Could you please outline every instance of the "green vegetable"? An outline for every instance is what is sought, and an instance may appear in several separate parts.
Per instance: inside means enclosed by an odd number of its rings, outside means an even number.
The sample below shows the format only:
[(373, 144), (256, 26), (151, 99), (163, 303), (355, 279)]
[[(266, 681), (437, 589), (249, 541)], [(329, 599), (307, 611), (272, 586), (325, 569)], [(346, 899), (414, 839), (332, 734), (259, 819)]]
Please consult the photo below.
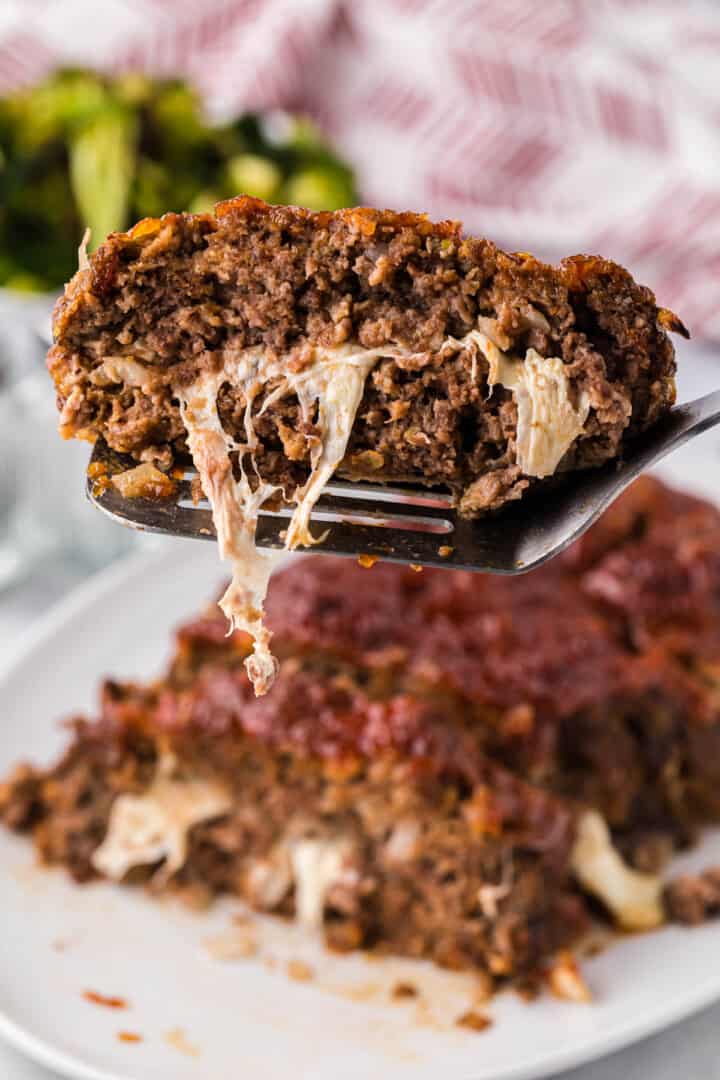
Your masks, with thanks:
[(227, 169), (228, 186), (234, 192), (247, 194), (268, 201), (273, 201), (278, 195), (282, 181), (282, 172), (273, 162), (256, 154), (245, 153), (234, 157), (228, 162)]
[(42, 279), (27, 272), (19, 271), (19, 272), (8, 275), (3, 283), (6, 287), (18, 292), (30, 293), (42, 291), (43, 284)]
[(67, 71), (61, 73), (54, 79), (33, 89), (22, 91), (8, 102), (18, 148), (24, 154), (36, 151), (56, 138), (66, 138), (70, 132), (91, 121), (108, 103), (108, 91), (93, 74), (76, 71)]
[(131, 106), (142, 106), (151, 100), (153, 92), (153, 81), (147, 76), (138, 72), (129, 72), (118, 77), (115, 83), (115, 89), (119, 99), (124, 103)]
[(188, 86), (179, 82), (172, 82), (156, 88), (156, 94), (150, 108), (156, 136), (168, 151), (176, 152), (195, 147), (205, 139), (209, 130), (203, 119), (200, 102), (195, 92)]
[(302, 150), (315, 152), (319, 151), (324, 152), (327, 148), (324, 140), (318, 128), (307, 116), (295, 117), (292, 123), (289, 135), (287, 139), (288, 144), (296, 147)]
[(216, 203), (220, 202), (222, 197), (217, 191), (209, 190), (202, 190), (195, 195), (191, 203), (189, 204), (188, 209), (191, 213), (207, 213), (212, 211)]
[(219, 125), (207, 121), (195, 90), (179, 80), (155, 80), (134, 71), (110, 79), (88, 70), (60, 70), (40, 85), (0, 98), (0, 286), (24, 290), (57, 290), (77, 268), (77, 248), (86, 226), (90, 227), (94, 247), (110, 232), (125, 229), (141, 218), (176, 211), (206, 212), (221, 200), (243, 192), (272, 202), (287, 201), (314, 208), (336, 208), (357, 202), (352, 173), (333, 153), (314, 124), (304, 117), (272, 117), (272, 124), (251, 113)]
[(303, 170), (289, 179), (284, 190), (285, 198), (288, 203), (305, 207), (312, 210), (334, 210), (348, 205), (352, 195), (352, 185), (342, 173), (316, 168)]
[(135, 158), (136, 122), (132, 114), (118, 106), (113, 106), (79, 129), (70, 140), (70, 176), (73, 193), (81, 215), (90, 231), (93, 247), (101, 242), (109, 233), (122, 230), (126, 222)]

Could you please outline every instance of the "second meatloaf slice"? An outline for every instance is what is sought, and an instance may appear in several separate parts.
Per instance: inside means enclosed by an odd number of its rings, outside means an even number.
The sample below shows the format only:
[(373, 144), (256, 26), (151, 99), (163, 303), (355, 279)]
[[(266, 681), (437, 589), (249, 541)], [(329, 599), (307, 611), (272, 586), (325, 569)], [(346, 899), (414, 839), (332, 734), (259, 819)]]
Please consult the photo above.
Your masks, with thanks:
[(458, 222), (431, 223), (423, 216), (362, 209), (316, 214), (242, 197), (220, 205), (214, 215), (166, 215), (109, 238), (70, 282), (55, 314), (55, 343), (48, 360), (59, 394), (62, 434), (104, 439), (117, 451), (166, 467), (189, 449), (211, 502), (221, 548), (234, 564), (234, 580), (223, 606), (234, 622), (255, 634), (254, 679), (261, 690), (274, 675), (260, 616), (270, 563), (253, 546), (258, 508), (269, 499), (297, 504), (287, 532), (287, 547), (312, 544), (309, 516), (323, 486), (336, 470), (351, 478), (444, 485), (453, 491), (461, 514), (473, 516), (519, 497), (531, 483), (561, 470), (595, 465), (619, 454), (625, 436), (649, 426), (674, 400), (674, 353), (665, 330), (683, 327), (621, 268), (597, 257), (576, 256), (553, 268), (526, 254), (507, 255), (485, 240), (462, 237)]

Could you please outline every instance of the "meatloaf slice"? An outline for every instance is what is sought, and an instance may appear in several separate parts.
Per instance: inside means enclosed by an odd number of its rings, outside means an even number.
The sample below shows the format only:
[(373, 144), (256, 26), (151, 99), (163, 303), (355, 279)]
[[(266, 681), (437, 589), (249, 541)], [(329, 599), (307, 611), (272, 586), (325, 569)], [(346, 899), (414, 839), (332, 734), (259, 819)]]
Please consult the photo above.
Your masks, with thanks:
[[(38, 850), (45, 862), (64, 864), (81, 883), (99, 875), (128, 883), (147, 883), (154, 893), (234, 894), (259, 910), (297, 919), (340, 951), (362, 947), (433, 960), (444, 966), (482, 970), (503, 982), (532, 973), (558, 949), (573, 942), (588, 922), (582, 900), (574, 893), (568, 866), (574, 831), (572, 810), (550, 794), (531, 787), (474, 751), (469, 757), (454, 731), (445, 731), (429, 707), (405, 697), (371, 704), (363, 694), (289, 675), (282, 701), (289, 718), (303, 724), (309, 708), (332, 714), (345, 735), (343, 755), (289, 741), (281, 746), (205, 710), (206, 685), (179, 695), (166, 685), (155, 698), (136, 686), (106, 685), (99, 720), (77, 722), (75, 740), (58, 766), (46, 773), (20, 770), (0, 797), (4, 819), (18, 829), (31, 829)], [(264, 699), (245, 696), (248, 726), (280, 687)], [(228, 690), (218, 673), (213, 691), (220, 699)]]
[[(657, 855), (690, 843), (703, 821), (720, 819), (720, 513), (717, 508), (646, 477), (637, 482), (578, 543), (553, 562), (520, 579), (428, 568), (421, 573), (383, 562), (367, 570), (347, 559), (309, 558), (279, 573), (272, 582), (266, 610), (282, 672), (265, 710), (253, 710), (252, 731), (288, 735), (325, 745), (338, 740), (332, 714), (309, 708), (303, 727), (292, 711), (284, 728), (282, 700), (288, 669), (299, 669), (321, 682), (334, 679), (360, 687), (372, 701), (403, 694), (433, 704), (449, 724), (471, 733), (477, 749), (524, 779), (600, 810), (625, 854), (647, 868)], [(226, 637), (225, 620), (215, 606), (181, 627), (170, 679), (178, 691), (192, 686), (193, 715), (239, 720), (248, 714), (242, 661), (249, 643), (243, 634)], [(222, 689), (214, 689), (212, 671), (223, 670)]]
[(596, 257), (576, 256), (553, 268), (526, 254), (507, 255), (486, 240), (462, 237), (458, 222), (431, 223), (422, 215), (362, 209), (317, 214), (240, 197), (219, 205), (214, 215), (167, 215), (139, 222), (128, 234), (112, 234), (70, 282), (55, 311), (55, 342), (47, 360), (57, 387), (63, 435), (103, 439), (116, 450), (168, 468), (177, 456), (190, 451), (213, 509), (221, 549), (234, 565), (233, 583), (221, 603), (227, 615), (257, 639), (249, 670), (259, 692), (269, 687), (275, 672), (261, 616), (270, 563), (253, 545), (258, 507), (275, 499), (297, 504), (287, 531), (287, 548), (317, 543), (308, 526), (312, 507), (335, 470), (350, 478), (443, 485), (452, 490), (461, 514), (474, 516), (520, 497), (530, 484), (561, 471), (596, 465), (620, 454), (624, 438), (652, 424), (674, 401), (674, 355), (667, 331), (685, 329), (618, 265)]
[[(21, 766), (0, 790), (0, 815), (9, 826), (30, 832), (43, 859), (66, 866), (80, 882), (99, 874), (126, 882), (146, 882), (152, 890), (236, 894), (262, 910), (303, 919), (337, 948), (370, 947), (485, 971), (497, 982), (521, 979), (578, 937), (586, 923), (588, 892), (625, 928), (647, 928), (663, 920), (660, 865), (674, 849), (688, 845), (702, 824), (720, 819), (720, 512), (648, 478), (640, 482), (567, 554), (526, 577), (514, 579), (383, 565), (366, 570), (348, 560), (300, 559), (273, 580), (268, 602), (281, 670), (271, 693), (256, 699), (243, 664), (252, 643), (244, 632), (230, 634), (215, 605), (179, 629), (174, 656), (161, 680), (145, 685), (105, 682), (96, 720), (76, 719), (72, 743), (60, 762), (48, 768)], [(677, 916), (682, 897), (672, 895), (667, 904)]]

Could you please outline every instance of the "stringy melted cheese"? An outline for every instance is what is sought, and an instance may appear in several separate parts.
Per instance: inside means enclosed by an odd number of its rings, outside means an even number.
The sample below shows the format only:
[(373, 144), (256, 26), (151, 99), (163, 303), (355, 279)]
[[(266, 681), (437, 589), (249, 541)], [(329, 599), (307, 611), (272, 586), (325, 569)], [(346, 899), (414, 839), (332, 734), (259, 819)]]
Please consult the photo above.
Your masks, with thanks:
[(628, 866), (614, 847), (607, 824), (597, 811), (587, 811), (579, 818), (575, 843), (571, 858), (571, 867), (581, 886), (599, 899), (615, 918), (619, 925), (625, 930), (643, 930), (652, 928), (665, 921), (661, 899), (662, 885), (659, 876), (638, 872)]
[(113, 803), (105, 839), (92, 856), (92, 864), (98, 872), (114, 880), (120, 880), (134, 867), (151, 865), (163, 861), (162, 876), (168, 878), (181, 869), (187, 859), (188, 833), (193, 826), (223, 815), (231, 808), (230, 797), (218, 785), (202, 780), (173, 779), (168, 769), (161, 765), (151, 786), (143, 795), (120, 794)]
[(314, 930), (322, 926), (327, 895), (331, 888), (346, 878), (353, 880), (352, 873), (348, 868), (348, 859), (352, 852), (352, 843), (342, 835), (331, 838), (308, 838), (297, 841), (290, 846), (290, 856), (295, 886), (295, 910), (298, 923)]
[[(191, 386), (177, 389), (190, 451), (212, 510), (221, 556), (231, 564), (233, 578), (219, 604), (234, 629), (244, 630), (253, 637), (253, 652), (245, 664), (257, 695), (265, 693), (273, 683), (278, 665), (270, 650), (271, 635), (263, 622), (263, 606), (270, 575), (279, 555), (256, 548), (255, 536), (260, 507), (280, 489), (261, 480), (256, 470), (254, 491), (247, 473), (246, 457), (251, 458), (257, 446), (252, 409), (254, 400), (269, 382), (279, 382), (263, 403), (259, 416), (272, 404), (290, 393), (296, 394), (304, 421), (314, 421), (319, 435), (312, 445), (310, 474), (305, 484), (292, 495), (296, 505), (286, 533), (286, 550), (319, 542), (308, 530), (311, 512), (325, 485), (343, 459), (367, 376), (379, 357), (393, 351), (389, 349), (360, 350), (347, 345), (331, 349), (313, 348), (311, 360), (298, 372), (289, 372), (281, 361), (268, 359), (262, 349), (227, 350), (221, 371), (202, 374)], [(245, 439), (239, 444), (223, 430), (217, 408), (218, 391), (227, 382), (246, 400), (244, 419)], [(238, 452), (239, 479), (234, 479), (231, 453)]]
[[(583, 430), (589, 413), (590, 403), (587, 393), (580, 394), (576, 405), (571, 399), (564, 361), (557, 357), (544, 358), (533, 348), (528, 349), (524, 358), (514, 357), (499, 347), (497, 334), (490, 336), (481, 330), (470, 331), (462, 341), (473, 341), (486, 357), (489, 367), (488, 383), (490, 387), (499, 384), (513, 392), (517, 408), (516, 459), (523, 473), (531, 477), (544, 478), (553, 474), (567, 451)], [(490, 331), (493, 320), (481, 319)]]
[[(204, 374), (189, 388), (179, 393), (189, 449), (211, 507), (221, 557), (229, 562), (232, 570), (231, 580), (219, 604), (230, 623), (230, 630), (239, 629), (248, 632), (254, 640), (253, 654), (246, 660), (246, 667), (257, 694), (266, 693), (277, 674), (277, 663), (270, 651), (270, 633), (263, 623), (263, 605), (271, 573), (278, 558), (277, 553), (259, 549), (254, 540), (260, 507), (278, 488), (258, 479), (254, 491), (242, 464), (242, 454), (254, 451), (256, 442), (251, 419), (252, 396), (248, 396), (245, 414), (247, 445), (239, 445), (224, 431), (217, 411), (217, 393), (227, 378), (224, 372)], [(240, 479), (235, 480), (230, 453), (236, 449), (240, 454)]]
[[(270, 650), (271, 635), (263, 622), (263, 607), (270, 576), (279, 555), (256, 547), (255, 536), (259, 512), (264, 503), (282, 489), (261, 479), (254, 458), (258, 445), (252, 405), (268, 386), (273, 386), (257, 415), (262, 415), (272, 404), (290, 394), (296, 395), (304, 421), (315, 426), (310, 455), (310, 472), (306, 483), (291, 496), (296, 505), (287, 530), (285, 545), (287, 551), (321, 542), (324, 536), (313, 537), (310, 531), (311, 513), (324, 487), (343, 459), (367, 378), (380, 357), (411, 357), (410, 350), (389, 346), (370, 350), (348, 344), (332, 348), (310, 347), (295, 372), (287, 357), (272, 358), (262, 348), (225, 349), (219, 370), (202, 373), (191, 385), (172, 388), (179, 400), (189, 448), (211, 507), (221, 555), (232, 567), (231, 581), (219, 604), (232, 628), (247, 632), (253, 639), (253, 651), (245, 665), (257, 695), (267, 692), (277, 674), (277, 663)], [(477, 328), (458, 340), (449, 336), (441, 350), (468, 350), (471, 354), (471, 377), (476, 379), (478, 351), (488, 360), (490, 387), (499, 383), (513, 392), (517, 406), (516, 457), (523, 472), (530, 477), (549, 477), (585, 424), (590, 406), (585, 394), (573, 405), (563, 363), (559, 358), (546, 359), (530, 348), (523, 359), (509, 354), (511, 343), (493, 319), (479, 317)], [(145, 389), (155, 375), (133, 355), (106, 356), (92, 377), (101, 382), (125, 382)], [(224, 430), (217, 408), (218, 393), (228, 383), (245, 401), (243, 442), (238, 442)], [(237, 479), (233, 469), (233, 456), (237, 457)]]

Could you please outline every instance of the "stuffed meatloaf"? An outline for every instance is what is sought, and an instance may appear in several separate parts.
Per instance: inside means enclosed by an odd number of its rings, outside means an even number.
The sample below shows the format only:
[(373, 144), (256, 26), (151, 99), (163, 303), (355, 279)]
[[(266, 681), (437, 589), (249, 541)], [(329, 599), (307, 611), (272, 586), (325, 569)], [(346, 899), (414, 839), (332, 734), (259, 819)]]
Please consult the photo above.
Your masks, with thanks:
[(146, 465), (167, 470), (178, 457), (190, 452), (211, 503), (221, 549), (233, 564), (233, 583), (221, 604), (235, 626), (250, 631), (257, 641), (250, 668), (257, 690), (267, 689), (275, 673), (261, 616), (270, 563), (253, 545), (259, 506), (283, 500), (296, 505), (287, 532), (287, 547), (313, 544), (309, 513), (334, 471), (350, 478), (443, 485), (454, 493), (460, 514), (474, 516), (520, 497), (530, 485), (561, 470), (594, 466), (620, 453), (624, 439), (654, 422), (674, 399), (674, 352), (666, 331), (685, 328), (620, 266), (596, 257), (576, 256), (553, 268), (526, 254), (507, 255), (485, 240), (462, 237), (457, 222), (431, 223), (423, 216), (362, 209), (317, 214), (242, 197), (220, 205), (214, 215), (166, 215), (109, 238), (70, 282), (55, 312), (55, 343), (48, 360), (57, 388), (63, 435), (96, 439)]
[(165, 676), (151, 685), (105, 682), (96, 719), (76, 718), (71, 746), (54, 768), (20, 767), (0, 792), (0, 809), (7, 825), (30, 832), (44, 861), (65, 865), (79, 882), (99, 874), (162, 891), (238, 895), (260, 910), (295, 918), (319, 930), (335, 949), (373, 948), (485, 972), (494, 981), (522, 980), (578, 939), (588, 924), (588, 895), (624, 928), (650, 928), (666, 916), (657, 872), (674, 849), (690, 844), (699, 826), (720, 816), (720, 516), (714, 507), (642, 480), (568, 554), (525, 578), (504, 579), (447, 571), (423, 572), (380, 564), (368, 571), (346, 560), (303, 559), (278, 575), (268, 593), (281, 669), (272, 692), (256, 699), (242, 663), (251, 643), (242, 632), (228, 636), (216, 607), (179, 629), (175, 655)]

